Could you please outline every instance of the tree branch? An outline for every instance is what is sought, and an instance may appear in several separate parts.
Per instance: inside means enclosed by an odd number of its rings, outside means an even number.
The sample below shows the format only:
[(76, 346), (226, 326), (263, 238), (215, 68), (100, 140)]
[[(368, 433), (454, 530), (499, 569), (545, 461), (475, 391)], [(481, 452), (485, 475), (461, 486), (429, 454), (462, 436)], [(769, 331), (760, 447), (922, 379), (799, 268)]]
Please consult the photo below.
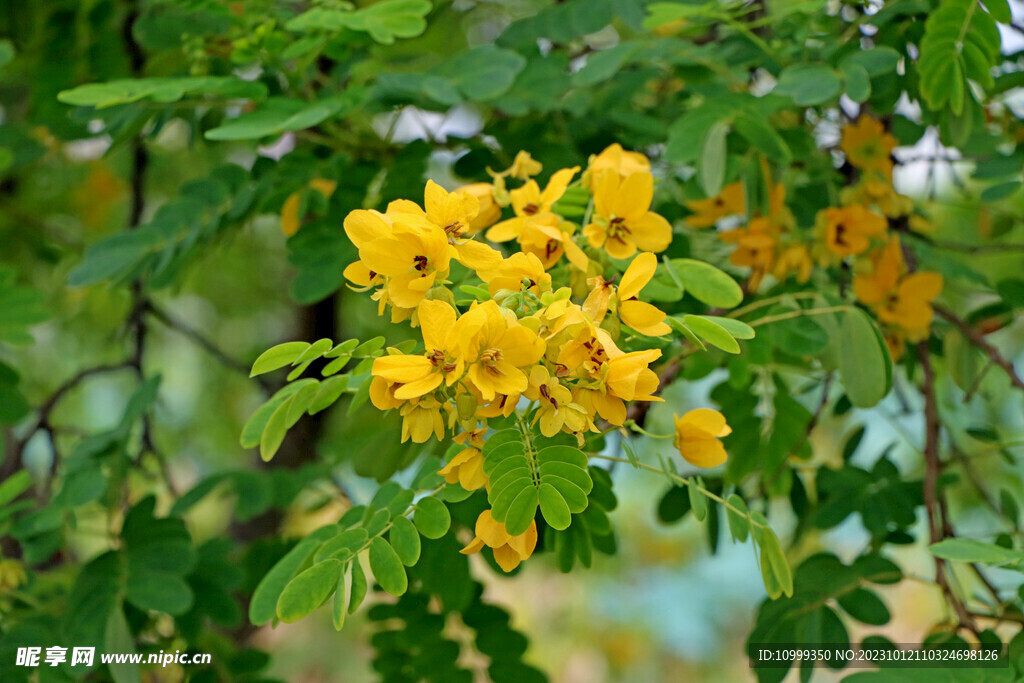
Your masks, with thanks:
[[(937, 543), (946, 537), (947, 527), (943, 519), (944, 502), (938, 489), (938, 479), (942, 468), (939, 453), (940, 424), (937, 400), (935, 394), (935, 376), (926, 341), (917, 343), (917, 355), (923, 370), (924, 377), (921, 390), (925, 400), (925, 443), (923, 451), (925, 460), (925, 475), (923, 487), (924, 502), (928, 520), (930, 543)], [(948, 567), (943, 559), (935, 557), (936, 581), (956, 613), (960, 625), (976, 633), (977, 629), (970, 614), (964, 604), (951, 587), (947, 575)]]
[(987, 341), (982, 333), (970, 325), (951, 311), (940, 306), (933, 306), (935, 312), (941, 317), (952, 324), (975, 346), (986, 354), (992, 363), (1001, 368), (1007, 375), (1013, 385), (1019, 389), (1024, 390), (1024, 381), (1016, 372), (1012, 363), (1000, 353), (998, 349)]
[[(165, 326), (189, 339), (212, 356), (223, 365), (248, 377), (250, 373), (250, 367), (242, 362), (230, 356), (200, 332), (186, 323), (173, 317), (150, 301), (146, 305), (146, 311)], [(268, 394), (274, 392), (274, 387), (265, 377), (259, 376), (254, 378)]]

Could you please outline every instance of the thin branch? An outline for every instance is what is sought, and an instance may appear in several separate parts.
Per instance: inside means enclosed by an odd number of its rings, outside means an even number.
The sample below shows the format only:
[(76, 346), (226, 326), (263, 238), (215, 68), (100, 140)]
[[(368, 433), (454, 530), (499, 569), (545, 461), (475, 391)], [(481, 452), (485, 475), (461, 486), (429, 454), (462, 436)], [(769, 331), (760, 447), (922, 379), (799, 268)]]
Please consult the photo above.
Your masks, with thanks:
[(991, 362), (1000, 367), (1007, 375), (1013, 385), (1019, 389), (1024, 390), (1024, 381), (1016, 372), (1012, 363), (1000, 353), (998, 349), (987, 341), (982, 333), (949, 310), (939, 306), (933, 306), (935, 312), (941, 317), (951, 323), (976, 347), (987, 355)]
[[(200, 332), (186, 323), (172, 316), (149, 301), (146, 307), (147, 312), (160, 322), (170, 329), (184, 336), (211, 355), (223, 365), (248, 377), (250, 373), (249, 366), (229, 355)], [(272, 393), (274, 389), (273, 385), (264, 377), (257, 377), (256, 380), (267, 393)]]
[[(946, 537), (947, 528), (944, 524), (942, 512), (944, 505), (938, 487), (938, 479), (942, 468), (939, 453), (939, 442), (941, 426), (938, 413), (938, 405), (935, 393), (935, 376), (926, 341), (917, 344), (917, 355), (922, 368), (924, 377), (921, 390), (925, 400), (925, 445), (923, 450), (925, 462), (925, 475), (923, 487), (924, 502), (928, 520), (930, 543), (938, 543)], [(936, 556), (935, 561), (936, 581), (956, 613), (960, 625), (977, 634), (977, 629), (970, 614), (964, 604), (951, 587), (946, 572), (948, 568), (944, 560)]]

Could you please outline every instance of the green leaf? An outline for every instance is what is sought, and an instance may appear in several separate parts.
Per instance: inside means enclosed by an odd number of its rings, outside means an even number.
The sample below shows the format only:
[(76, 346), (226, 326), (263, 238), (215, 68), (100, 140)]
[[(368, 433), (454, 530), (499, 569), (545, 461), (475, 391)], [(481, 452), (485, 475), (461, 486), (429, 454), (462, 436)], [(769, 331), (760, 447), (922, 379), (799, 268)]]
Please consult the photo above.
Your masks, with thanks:
[[(792, 596), (794, 587), (792, 572), (778, 538), (770, 527), (765, 527), (761, 536), (762, 553), (761, 558), (763, 575), (766, 571), (771, 573), (775, 585), (780, 589), (781, 593), (787, 596)], [(766, 587), (770, 584), (766, 580)]]
[(704, 317), (695, 315), (687, 315), (682, 319), (683, 324), (690, 328), (693, 332), (709, 343), (729, 353), (737, 354), (741, 351), (738, 342), (718, 323)]
[(873, 322), (864, 311), (858, 308), (852, 308), (843, 313), (839, 331), (837, 362), (838, 370), (848, 397), (854, 406), (865, 408), (876, 405), (889, 391), (892, 376), (891, 361), (882, 336)]
[(276, 370), (291, 364), (312, 345), (306, 342), (296, 341), (288, 342), (274, 346), (261, 354), (254, 363), (249, 376), (252, 377)]
[(569, 527), (572, 516), (564, 498), (552, 485), (543, 482), (538, 490), (540, 508), (543, 516), (548, 525), (557, 530), (563, 530)]
[(1017, 551), (974, 539), (958, 538), (951, 538), (929, 545), (930, 552), (937, 557), (948, 560), (962, 562), (978, 563), (990, 565), (999, 565), (1016, 564), (1024, 561), (1024, 552)]
[(841, 67), (845, 82), (845, 89), (848, 96), (855, 102), (861, 103), (866, 101), (871, 96), (871, 84), (869, 75), (867, 71), (862, 65), (852, 63), (844, 63)]
[(351, 564), (346, 563), (343, 567), (336, 586), (332, 608), (332, 622), (336, 630), (340, 631), (343, 628), (348, 608), (348, 603), (352, 580)]
[(167, 239), (156, 230), (141, 228), (135, 230), (118, 233), (91, 246), (85, 252), (83, 261), (70, 271), (68, 278), (68, 286), (73, 287), (89, 285), (118, 275), (134, 267), (139, 261), (163, 248)]
[(249, 99), (258, 100), (266, 97), (267, 87), (258, 81), (246, 81), (233, 77), (203, 77), (159, 77), (128, 79), (82, 85), (75, 88), (58, 92), (57, 99), (65, 104), (103, 108), (146, 100), (162, 103), (172, 103), (189, 96), (212, 96), (227, 99)]
[(159, 571), (130, 571), (125, 588), (125, 599), (139, 609), (160, 611), (172, 615), (184, 614), (192, 607), (194, 598), (192, 589), (182, 578), (169, 572)]
[(352, 567), (351, 589), (348, 610), (348, 614), (353, 614), (362, 603), (366, 595), (368, 587), (366, 577), (358, 558), (353, 558)]
[(526, 59), (516, 52), (491, 45), (483, 45), (460, 53), (437, 68), (434, 73), (445, 78), (468, 100), (481, 101), (494, 99), (506, 93), (512, 86), (518, 74), (526, 65)]
[(531, 485), (522, 490), (514, 499), (511, 504), (504, 522), (507, 532), (511, 535), (516, 536), (526, 532), (534, 520), (539, 502), (538, 490)]
[(448, 510), (444, 503), (433, 496), (423, 498), (416, 503), (416, 510), (414, 514), (414, 522), (419, 531), (426, 539), (439, 539), (447, 533), (451, 523), (451, 518)]
[(722, 308), (733, 308), (743, 301), (743, 292), (740, 286), (726, 273), (705, 262), (693, 259), (676, 258), (670, 260), (670, 265), (690, 295), (707, 305)]
[(843, 59), (841, 64), (841, 68), (848, 64), (856, 65), (864, 69), (870, 77), (877, 77), (895, 71), (901, 57), (900, 53), (888, 46), (877, 46), (868, 50), (857, 50)]
[[(115, 653), (134, 654), (136, 650), (134, 640), (120, 601), (118, 600), (113, 606), (107, 617), (104, 630), (103, 643), (105, 651)], [(123, 662), (108, 664), (109, 672), (115, 683), (137, 683), (141, 680), (138, 665), (134, 663)]]
[(336, 534), (338, 530), (337, 525), (328, 525), (317, 530), (301, 541), (280, 560), (273, 567), (258, 584), (253, 594), (249, 607), (249, 618), (254, 625), (259, 626), (269, 622), (275, 618), (278, 600), (285, 587), (321, 543)]
[(856, 588), (848, 593), (837, 597), (837, 601), (844, 611), (856, 620), (866, 624), (880, 626), (888, 623), (891, 617), (890, 613), (884, 602), (872, 591), (862, 588)]
[(716, 316), (700, 316), (703, 318), (711, 321), (717, 324), (723, 328), (733, 337), (737, 339), (749, 340), (755, 338), (755, 330), (748, 324), (735, 319)]
[(362, 104), (365, 96), (365, 90), (354, 89), (311, 103), (299, 99), (283, 98), (270, 98), (252, 111), (244, 113), (236, 118), (225, 121), (221, 126), (209, 130), (203, 135), (206, 139), (216, 141), (250, 140), (279, 135), (288, 131), (307, 129), (323, 122), (349, 113)]
[(313, 565), (295, 577), (286, 585), (277, 602), (276, 611), (278, 618), (285, 623), (295, 623), (323, 604), (337, 587), (343, 566), (342, 561), (330, 559)]
[(420, 535), (413, 523), (407, 518), (403, 516), (394, 518), (388, 538), (396, 554), (404, 565), (410, 567), (415, 565), (419, 558), (421, 550)]
[(344, 531), (324, 542), (316, 552), (314, 556), (314, 562), (319, 562), (328, 559), (335, 559), (346, 562), (363, 549), (369, 539), (369, 535), (364, 527), (355, 527)]
[(371, 569), (377, 582), (383, 590), (395, 596), (400, 596), (405, 593), (408, 587), (408, 580), (405, 569), (399, 557), (390, 544), (381, 537), (377, 537), (371, 542), (368, 555)]
[(771, 160), (781, 164), (791, 163), (792, 155), (788, 145), (775, 129), (763, 119), (751, 113), (741, 112), (733, 121), (733, 128), (755, 148)]
[(284, 439), (288, 428), (288, 413), (292, 397), (289, 397), (276, 408), (267, 422), (260, 440), (260, 452), (262, 460), (267, 461), (273, 458)]
[(708, 502), (706, 496), (700, 489), (702, 484), (700, 477), (694, 476), (689, 478), (688, 483), (690, 506), (697, 521), (704, 521), (708, 512)]
[(749, 532), (749, 520), (747, 514), (747, 506), (743, 499), (738, 495), (734, 493), (727, 500), (726, 513), (729, 531), (733, 539), (743, 542), (747, 540)]
[(786, 67), (780, 74), (774, 94), (790, 96), (798, 106), (812, 106), (826, 103), (838, 98), (842, 91), (842, 81), (837, 73), (830, 67), (824, 64), (800, 64)]
[(730, 128), (729, 123), (725, 121), (718, 121), (712, 125), (703, 141), (697, 168), (697, 175), (701, 186), (706, 195), (710, 197), (717, 195), (724, 185), (727, 157), (726, 138)]
[(28, 471), (24, 470), (20, 470), (0, 483), (0, 507), (9, 503), (19, 496), (31, 486), (32, 482), (32, 478)]

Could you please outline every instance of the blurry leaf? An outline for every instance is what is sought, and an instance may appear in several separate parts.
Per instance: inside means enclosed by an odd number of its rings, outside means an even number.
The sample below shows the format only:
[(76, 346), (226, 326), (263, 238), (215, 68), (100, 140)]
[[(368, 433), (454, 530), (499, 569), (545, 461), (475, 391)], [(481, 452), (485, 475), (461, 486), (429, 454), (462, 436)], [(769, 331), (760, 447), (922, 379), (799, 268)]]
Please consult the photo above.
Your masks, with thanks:
[(515, 80), (516, 76), (526, 65), (526, 60), (516, 52), (491, 45), (483, 45), (460, 53), (437, 68), (434, 73), (447, 79), (467, 99), (477, 101), (493, 99), (507, 92)]
[(933, 555), (940, 558), (960, 562), (973, 562), (991, 565), (1015, 565), (1024, 561), (1024, 553), (974, 539), (960, 538), (950, 538), (930, 545), (929, 549)]
[(870, 407), (878, 403), (888, 393), (891, 383), (891, 361), (886, 347), (879, 331), (870, 318), (860, 308), (852, 308), (841, 314), (838, 361), (838, 370), (848, 397), (853, 405), (862, 408)]
[(847, 614), (865, 624), (880, 626), (886, 624), (890, 621), (890, 613), (888, 609), (876, 593), (863, 588), (857, 588), (837, 598), (839, 604)]
[(102, 108), (148, 99), (160, 103), (172, 103), (189, 96), (214, 96), (226, 99), (263, 99), (268, 91), (262, 83), (230, 77), (201, 76), (165, 78), (159, 77), (118, 80), (84, 85), (58, 93), (57, 99), (68, 105)]
[(780, 74), (774, 93), (791, 97), (796, 104), (802, 106), (811, 106), (823, 104), (838, 98), (842, 90), (842, 82), (838, 74), (829, 66), (822, 64), (800, 64), (787, 67)]
[[(119, 601), (114, 604), (112, 609), (107, 616), (103, 640), (103, 647), (106, 652), (116, 653), (131, 654), (136, 652), (135, 644), (121, 604)], [(138, 665), (134, 663), (121, 662), (108, 664), (110, 674), (115, 683), (137, 683), (141, 681)]]
[(302, 100), (285, 98), (271, 98), (260, 104), (256, 109), (224, 122), (221, 126), (207, 131), (204, 135), (205, 139), (217, 141), (249, 140), (278, 135), (288, 131), (307, 129), (317, 125), (326, 120), (347, 114), (362, 104), (364, 91), (353, 89), (309, 103)]
[(701, 482), (700, 477), (696, 476), (691, 476), (688, 480), (688, 487), (690, 506), (696, 519), (703, 522), (706, 517), (708, 510), (708, 502), (704, 493), (700, 490)]
[(707, 196), (711, 197), (717, 195), (724, 185), (727, 156), (726, 137), (729, 131), (729, 124), (720, 120), (712, 125), (703, 140), (697, 168), (697, 174), (701, 187)]

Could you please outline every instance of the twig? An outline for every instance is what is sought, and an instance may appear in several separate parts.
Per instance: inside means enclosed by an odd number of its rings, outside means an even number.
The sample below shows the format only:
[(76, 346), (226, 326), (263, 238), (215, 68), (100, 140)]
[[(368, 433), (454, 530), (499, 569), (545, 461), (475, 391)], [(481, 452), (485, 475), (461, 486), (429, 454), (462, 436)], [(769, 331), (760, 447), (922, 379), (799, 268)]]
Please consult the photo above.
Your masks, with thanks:
[[(925, 460), (925, 474), (923, 488), (924, 501), (929, 525), (930, 543), (940, 542), (946, 535), (947, 528), (942, 521), (942, 509), (944, 505), (940, 499), (941, 495), (938, 489), (938, 479), (941, 469), (939, 453), (940, 423), (935, 392), (935, 381), (934, 372), (926, 342), (922, 341), (917, 344), (917, 355), (922, 368), (924, 377), (921, 390), (925, 400), (925, 443), (923, 451)], [(936, 581), (956, 613), (960, 625), (977, 634), (977, 629), (970, 614), (963, 603), (953, 590), (945, 573), (948, 568), (944, 560), (935, 556)]]
[(975, 346), (986, 354), (991, 361), (1005, 372), (1014, 386), (1024, 391), (1024, 381), (1016, 372), (1012, 363), (1000, 353), (998, 349), (992, 345), (985, 339), (983, 334), (952, 312), (940, 306), (933, 306), (935, 312), (941, 317), (951, 323)]
[[(186, 323), (173, 317), (150, 301), (146, 306), (146, 311), (165, 326), (189, 339), (198, 346), (207, 352), (222, 364), (231, 369), (241, 373), (248, 377), (250, 373), (249, 366), (230, 356), (200, 332)], [(275, 387), (264, 377), (257, 377), (256, 380), (267, 393), (272, 393)]]

